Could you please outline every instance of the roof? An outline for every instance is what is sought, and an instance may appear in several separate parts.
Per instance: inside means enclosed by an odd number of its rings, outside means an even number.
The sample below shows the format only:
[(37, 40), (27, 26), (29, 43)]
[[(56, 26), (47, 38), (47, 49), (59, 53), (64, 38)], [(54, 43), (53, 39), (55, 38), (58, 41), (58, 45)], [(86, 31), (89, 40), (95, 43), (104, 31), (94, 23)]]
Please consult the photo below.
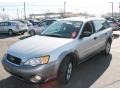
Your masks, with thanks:
[(77, 21), (81, 21), (85, 22), (93, 20), (106, 20), (104, 18), (96, 17), (72, 17), (68, 18), (61, 19), (59, 20), (64, 20)]

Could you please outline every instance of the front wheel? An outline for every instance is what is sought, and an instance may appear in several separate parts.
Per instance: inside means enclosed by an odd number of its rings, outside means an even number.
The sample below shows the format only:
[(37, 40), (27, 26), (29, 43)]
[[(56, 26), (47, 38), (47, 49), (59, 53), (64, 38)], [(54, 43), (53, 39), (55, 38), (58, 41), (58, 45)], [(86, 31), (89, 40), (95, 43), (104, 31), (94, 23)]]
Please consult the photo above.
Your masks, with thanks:
[(71, 77), (73, 68), (73, 65), (70, 59), (70, 57), (66, 57), (62, 62), (60, 66), (58, 74), (58, 78), (59, 82), (63, 84), (67, 84), (69, 81)]
[(8, 30), (8, 33), (11, 37), (13, 35), (13, 31), (12, 30)]
[(36, 34), (34, 30), (32, 30), (29, 32), (30, 36), (34, 36)]
[(103, 54), (108, 55), (110, 52), (111, 47), (111, 43), (108, 41), (106, 44), (105, 51), (104, 49)]

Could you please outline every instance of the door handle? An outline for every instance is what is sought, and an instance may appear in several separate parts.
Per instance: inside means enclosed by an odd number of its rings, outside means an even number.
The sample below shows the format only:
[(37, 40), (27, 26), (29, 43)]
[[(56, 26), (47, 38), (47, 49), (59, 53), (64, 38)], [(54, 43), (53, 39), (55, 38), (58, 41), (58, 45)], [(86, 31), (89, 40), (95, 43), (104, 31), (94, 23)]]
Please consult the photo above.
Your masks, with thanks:
[(99, 37), (94, 37), (94, 41), (95, 40)]

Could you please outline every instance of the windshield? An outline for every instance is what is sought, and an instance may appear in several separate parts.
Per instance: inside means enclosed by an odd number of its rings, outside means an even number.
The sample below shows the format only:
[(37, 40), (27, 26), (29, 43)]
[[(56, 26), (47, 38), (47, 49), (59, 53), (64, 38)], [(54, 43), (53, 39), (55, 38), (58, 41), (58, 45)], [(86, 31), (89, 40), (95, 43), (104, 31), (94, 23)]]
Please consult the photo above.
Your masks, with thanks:
[(80, 30), (82, 23), (81, 21), (57, 21), (52, 24), (45, 30), (40, 34), (43, 36), (58, 37), (63, 38), (76, 38)]

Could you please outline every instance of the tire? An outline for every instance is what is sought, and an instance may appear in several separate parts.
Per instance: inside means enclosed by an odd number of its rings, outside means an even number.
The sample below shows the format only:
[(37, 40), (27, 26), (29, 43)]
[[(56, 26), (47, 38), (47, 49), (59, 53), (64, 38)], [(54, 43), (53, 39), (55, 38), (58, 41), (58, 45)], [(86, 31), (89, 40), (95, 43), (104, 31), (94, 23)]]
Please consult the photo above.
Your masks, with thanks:
[(21, 35), (24, 35), (25, 32), (22, 32)]
[(62, 84), (67, 84), (71, 78), (73, 67), (73, 65), (70, 59), (70, 57), (66, 56), (68, 57), (65, 57), (60, 66), (58, 73), (58, 81)]
[(11, 36), (13, 36), (13, 34), (14, 34), (12, 30), (8, 30), (8, 34)]
[(33, 30), (32, 29), (29, 33), (31, 37), (32, 36), (36, 35), (35, 31)]
[(110, 41), (109, 40), (106, 44), (105, 49), (103, 52), (104, 55), (108, 55), (110, 53), (111, 45)]

